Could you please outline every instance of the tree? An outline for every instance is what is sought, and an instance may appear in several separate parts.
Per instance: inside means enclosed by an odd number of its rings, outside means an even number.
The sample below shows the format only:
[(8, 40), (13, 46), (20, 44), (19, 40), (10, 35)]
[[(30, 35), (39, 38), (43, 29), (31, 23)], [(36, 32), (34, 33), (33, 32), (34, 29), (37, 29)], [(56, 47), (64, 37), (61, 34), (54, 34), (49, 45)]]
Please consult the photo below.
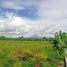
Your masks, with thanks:
[(62, 55), (62, 51), (64, 51), (65, 46), (66, 34), (64, 32), (60, 31), (58, 33), (56, 32), (54, 41), (53, 42), (54, 46), (53, 46), (57, 51), (57, 53)]
[(0, 36), (0, 39), (6, 39), (6, 37), (4, 36)]
[(64, 60), (64, 65), (66, 65), (66, 63), (64, 55), (64, 49), (66, 48), (67, 40), (67, 34), (61, 31), (57, 32), (59, 33), (56, 32), (54, 41), (53, 42), (54, 46), (53, 46), (56, 50), (57, 52), (59, 57)]
[(23, 36), (19, 37), (17, 38), (19, 39), (23, 39)]
[(46, 39), (46, 37), (43, 37), (43, 39)]

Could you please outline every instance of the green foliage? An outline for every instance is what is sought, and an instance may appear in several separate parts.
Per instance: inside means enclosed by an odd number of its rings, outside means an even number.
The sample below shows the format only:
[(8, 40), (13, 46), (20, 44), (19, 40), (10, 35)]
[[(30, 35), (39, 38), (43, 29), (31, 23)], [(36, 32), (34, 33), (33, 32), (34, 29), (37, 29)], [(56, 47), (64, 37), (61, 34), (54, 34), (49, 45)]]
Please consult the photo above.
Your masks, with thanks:
[[(20, 41), (6, 40), (0, 40), (0, 63), (1, 67), (18, 67), (16, 66), (23, 67), (33, 67), (35, 63), (42, 63), (43, 65), (43, 67), (44, 67), (45, 64), (45, 67), (49, 66), (50, 67), (49, 64), (52, 65), (52, 63), (51, 63), (46, 59), (48, 58), (53, 59), (49, 56), (51, 56), (57, 53), (55, 52), (57, 51), (54, 51), (51, 43), (46, 41)], [(50, 54), (53, 53), (55, 53), (54, 54)]]
[(59, 32), (55, 34), (55, 38), (47, 38), (43, 37), (42, 39), (36, 38), (23, 38), (23, 36), (16, 38), (7, 37), (1, 36), (0, 39), (0, 67), (34, 67), (35, 64), (40, 64), (40, 62), (43, 66), (44, 67), (58, 67), (58, 63), (59, 65), (64, 59), (64, 48), (67, 48), (67, 34), (63, 32), (59, 31), (61, 32)]
[(60, 55), (61, 53), (62, 55), (62, 50), (63, 52), (65, 47), (66, 49), (66, 42), (67, 36), (66, 38), (66, 33), (60, 31), (57, 33), (56, 31), (55, 38), (53, 41), (54, 47)]

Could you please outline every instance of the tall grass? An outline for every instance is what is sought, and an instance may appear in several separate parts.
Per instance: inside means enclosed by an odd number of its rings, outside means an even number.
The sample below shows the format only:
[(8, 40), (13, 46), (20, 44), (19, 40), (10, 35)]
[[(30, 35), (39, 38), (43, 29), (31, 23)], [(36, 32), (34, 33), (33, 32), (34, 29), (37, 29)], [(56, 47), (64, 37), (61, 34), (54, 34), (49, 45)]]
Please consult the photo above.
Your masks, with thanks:
[(57, 64), (59, 64), (58, 56), (55, 49), (54, 49), (52, 44), (50, 42), (44, 41), (19, 41), (5, 40), (7, 41), (3, 40), (0, 40), (0, 67), (34, 67), (36, 63), (37, 64), (41, 63), (43, 67), (57, 67)]

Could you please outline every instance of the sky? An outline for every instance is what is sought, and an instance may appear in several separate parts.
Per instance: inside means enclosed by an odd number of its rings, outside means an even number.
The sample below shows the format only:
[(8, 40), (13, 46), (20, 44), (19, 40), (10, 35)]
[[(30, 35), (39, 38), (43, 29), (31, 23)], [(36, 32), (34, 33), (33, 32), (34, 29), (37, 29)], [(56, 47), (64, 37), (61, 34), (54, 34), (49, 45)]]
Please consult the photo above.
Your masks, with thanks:
[(39, 36), (52, 36), (56, 33), (54, 32), (59, 32), (57, 31), (61, 30), (65, 32), (67, 32), (67, 27), (66, 29), (67, 25), (67, 0), (0, 0), (0, 35), (11, 36), (23, 36), (27, 37), (36, 35)]

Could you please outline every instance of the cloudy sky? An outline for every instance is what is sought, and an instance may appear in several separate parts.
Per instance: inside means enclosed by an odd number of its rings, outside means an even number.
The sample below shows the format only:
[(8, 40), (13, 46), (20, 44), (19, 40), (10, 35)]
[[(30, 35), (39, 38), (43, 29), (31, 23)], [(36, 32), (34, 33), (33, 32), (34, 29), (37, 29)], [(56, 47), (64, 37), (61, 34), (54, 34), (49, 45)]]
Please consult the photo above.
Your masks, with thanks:
[(57, 31), (61, 30), (67, 32), (67, 27), (66, 29), (67, 25), (67, 0), (0, 0), (0, 35), (13, 36), (19, 36), (23, 35), (27, 37), (30, 36), (34, 35), (43, 36), (51, 36)]

